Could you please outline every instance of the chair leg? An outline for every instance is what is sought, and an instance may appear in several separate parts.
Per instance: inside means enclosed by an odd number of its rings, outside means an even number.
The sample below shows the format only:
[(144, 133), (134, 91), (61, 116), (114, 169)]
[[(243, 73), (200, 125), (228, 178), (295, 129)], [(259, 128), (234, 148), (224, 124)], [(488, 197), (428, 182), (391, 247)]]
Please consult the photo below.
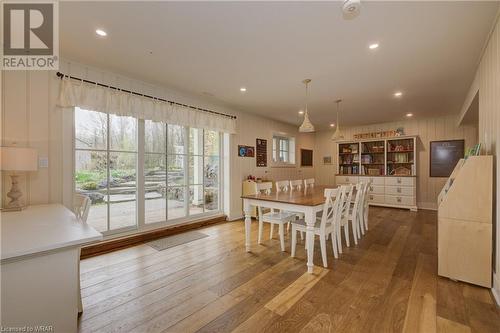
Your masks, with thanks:
[(347, 220), (345, 225), (344, 226), (343, 225), (345, 238), (346, 242), (346, 246), (349, 247), (350, 247), (349, 232), (349, 220)]
[(281, 251), (285, 251), (284, 233), (284, 227), (283, 223), (280, 223), (279, 226), (279, 234), (281, 247)]
[(322, 258), (323, 264), (324, 267), (327, 268), (327, 262), (326, 245), (326, 235), (322, 234), (320, 234), (320, 245)]
[(336, 241), (339, 255), (340, 254), (342, 254), (342, 246), (341, 233), (341, 229), (340, 222), (337, 226), (336, 237)]
[(358, 243), (357, 225), (356, 220), (357, 222), (356, 216), (357, 216), (356, 214), (353, 218), (353, 220), (351, 222), (353, 237), (355, 245), (359, 244)]
[(333, 232), (332, 230), (331, 240), (332, 244), (333, 252), (335, 258), (338, 258), (338, 250), (336, 242), (335, 229)]
[(259, 221), (258, 239), (258, 244), (261, 244), (262, 235), (263, 231), (263, 221)]
[(367, 232), (368, 228), (368, 212), (369, 212), (368, 208), (365, 209), (364, 218), (364, 223), (365, 229)]
[(304, 232), (302, 231), (300, 231), (301, 240), (304, 241)]
[(274, 238), (273, 237), (273, 235), (274, 223), (270, 223), (270, 239)]
[(297, 236), (296, 233), (296, 229), (292, 224), (292, 230), (291, 249), (291, 257), (295, 257), (296, 249)]

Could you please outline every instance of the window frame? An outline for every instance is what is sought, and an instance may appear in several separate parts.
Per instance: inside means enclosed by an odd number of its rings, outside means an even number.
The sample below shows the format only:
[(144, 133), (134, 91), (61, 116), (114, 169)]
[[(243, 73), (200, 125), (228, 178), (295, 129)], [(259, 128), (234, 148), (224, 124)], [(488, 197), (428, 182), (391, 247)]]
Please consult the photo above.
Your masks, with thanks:
[[(271, 155), (272, 166), (296, 166), (296, 138), (285, 133), (272, 133), (272, 144)], [(282, 153), (286, 153), (286, 161), (282, 161), (281, 158)], [(286, 149), (281, 149), (281, 143), (286, 141)]]
[[(205, 129), (200, 129), (202, 134), (202, 155), (190, 154), (189, 126), (183, 126), (185, 134), (184, 141), (184, 154), (168, 154), (168, 126), (173, 124), (161, 123), (167, 128), (165, 153), (146, 152), (145, 133), (145, 119), (136, 118), (136, 136), (137, 151), (129, 151), (136, 154), (136, 221), (135, 225), (110, 230), (110, 206), (107, 202), (107, 230), (101, 233), (105, 236), (121, 236), (149, 230), (197, 222), (200, 218), (220, 216), (224, 214), (223, 198), (224, 178), (224, 165), (223, 161), (224, 143), (224, 133), (217, 131), (219, 144), (217, 155), (205, 154)], [(166, 157), (166, 170), (168, 170), (168, 155), (184, 156), (184, 184), (171, 187), (182, 187), (184, 191), (184, 208), (185, 216), (173, 219), (168, 219), (168, 196), (167, 198), (165, 220), (146, 223), (144, 162), (146, 154), (157, 154)], [(116, 152), (130, 152), (110, 149), (110, 113), (106, 113), (107, 125), (107, 138), (106, 149), (88, 149), (76, 148), (75, 141), (76, 136), (75, 115), (75, 107), (70, 117), (63, 117), (65, 136), (71, 133), (71, 139), (67, 144), (63, 144), (63, 155), (66, 156), (71, 150), (71, 173), (68, 164), (63, 165), (63, 181), (71, 179), (70, 186), (64, 186), (63, 193), (65, 197), (64, 204), (68, 207), (72, 207), (72, 199), (76, 191), (76, 184), (75, 180), (76, 164), (75, 160), (76, 152), (85, 150), (107, 152), (107, 171), (108, 185), (110, 172), (109, 154)], [(201, 213), (189, 214), (190, 198), (189, 190), (192, 185), (190, 181), (189, 156), (201, 156), (202, 171), (201, 182), (203, 209)], [(206, 211), (205, 194), (205, 159), (215, 156), (218, 158), (217, 210)], [(166, 190), (168, 193), (168, 178), (166, 174)], [(71, 200), (66, 197), (67, 192), (71, 193)], [(69, 122), (71, 122), (71, 131), (68, 130)], [(109, 188), (107, 191), (109, 196)]]

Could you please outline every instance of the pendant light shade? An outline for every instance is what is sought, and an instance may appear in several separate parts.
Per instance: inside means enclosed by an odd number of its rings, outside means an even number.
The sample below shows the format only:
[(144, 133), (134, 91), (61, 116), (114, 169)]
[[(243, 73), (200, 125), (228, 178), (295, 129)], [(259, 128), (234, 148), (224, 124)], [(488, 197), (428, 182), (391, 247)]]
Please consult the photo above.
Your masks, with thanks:
[(314, 126), (311, 122), (309, 118), (308, 111), (308, 85), (311, 81), (310, 79), (306, 79), (302, 81), (305, 84), (306, 88), (306, 100), (305, 107), (304, 118), (303, 122), (299, 128), (299, 132), (305, 132), (303, 133), (314, 132), (315, 130)]
[(335, 130), (330, 140), (337, 141), (344, 139), (344, 136), (342, 135), (340, 131), (339, 114), (340, 103), (342, 102), (342, 99), (339, 99), (334, 102), (337, 104), (337, 108), (336, 123)]

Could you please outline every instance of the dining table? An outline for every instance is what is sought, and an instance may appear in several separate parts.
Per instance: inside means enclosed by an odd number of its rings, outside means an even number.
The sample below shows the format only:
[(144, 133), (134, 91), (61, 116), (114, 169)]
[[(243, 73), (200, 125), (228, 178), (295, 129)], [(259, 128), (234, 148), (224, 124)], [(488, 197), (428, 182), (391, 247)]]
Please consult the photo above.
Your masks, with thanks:
[(292, 212), (303, 213), (305, 218), (306, 227), (307, 251), (307, 271), (312, 274), (314, 265), (313, 262), (314, 241), (315, 237), (314, 232), (314, 226), (316, 222), (316, 214), (323, 210), (323, 206), (325, 202), (324, 191), (327, 189), (335, 188), (338, 186), (332, 185), (323, 186), (306, 187), (305, 189), (282, 192), (260, 193), (248, 195), (242, 195), (243, 203), (243, 207), (245, 215), (245, 244), (247, 253), (251, 251), (251, 218), (252, 206), (283, 210)]

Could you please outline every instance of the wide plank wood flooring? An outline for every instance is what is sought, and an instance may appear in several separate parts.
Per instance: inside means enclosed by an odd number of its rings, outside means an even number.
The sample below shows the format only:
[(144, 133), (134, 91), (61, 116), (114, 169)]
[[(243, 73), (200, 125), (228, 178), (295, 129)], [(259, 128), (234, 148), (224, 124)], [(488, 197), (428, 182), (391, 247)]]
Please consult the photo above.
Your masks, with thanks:
[[(297, 258), (290, 258), (290, 246), (287, 234), (287, 252), (282, 254), (276, 232), (274, 240), (269, 240), (269, 229), (266, 223), (263, 245), (256, 245), (257, 222), (252, 223), (252, 253), (245, 253), (243, 221), (230, 222), (201, 229), (208, 237), (162, 251), (157, 251), (145, 244), (81, 261), (81, 282), (84, 311), (79, 321), (79, 331), (84, 332), (407, 332), (500, 332), (500, 312), (487, 289), (437, 277), (436, 213), (431, 211), (412, 212), (394, 209), (371, 207), (370, 212), (370, 229), (357, 246), (346, 247), (338, 260), (333, 258), (331, 243), (327, 241), (328, 269), (317, 266), (313, 275), (306, 273), (306, 258), (303, 241), (297, 247)], [(315, 263), (321, 264), (319, 244), (316, 240)]]

